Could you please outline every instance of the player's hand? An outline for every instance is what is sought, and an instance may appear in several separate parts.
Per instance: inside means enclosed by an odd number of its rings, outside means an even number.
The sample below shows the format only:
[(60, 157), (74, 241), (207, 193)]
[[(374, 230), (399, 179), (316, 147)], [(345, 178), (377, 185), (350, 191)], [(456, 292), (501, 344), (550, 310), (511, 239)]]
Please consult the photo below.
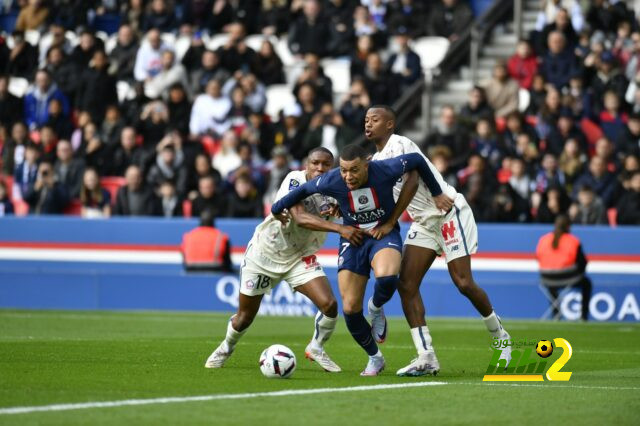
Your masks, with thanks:
[(282, 212), (277, 214), (273, 214), (274, 218), (279, 221), (280, 221), (283, 226), (285, 226), (291, 218), (291, 217), (287, 210), (283, 210)]
[(379, 240), (381, 239), (392, 231), (395, 224), (393, 223), (387, 222), (382, 225), (371, 230), (370, 233), (371, 236), (376, 239)]
[(340, 232), (340, 236), (348, 241), (355, 246), (361, 246), (364, 236), (364, 232), (360, 229), (350, 226), (342, 226)]
[(329, 204), (329, 208), (326, 210), (321, 211), (320, 214), (323, 216), (329, 216), (339, 218), (341, 217), (341, 213), (338, 205), (336, 204)]
[(443, 193), (439, 195), (434, 197), (434, 200), (437, 208), (445, 212), (449, 212), (453, 206), (455, 201), (448, 196)]

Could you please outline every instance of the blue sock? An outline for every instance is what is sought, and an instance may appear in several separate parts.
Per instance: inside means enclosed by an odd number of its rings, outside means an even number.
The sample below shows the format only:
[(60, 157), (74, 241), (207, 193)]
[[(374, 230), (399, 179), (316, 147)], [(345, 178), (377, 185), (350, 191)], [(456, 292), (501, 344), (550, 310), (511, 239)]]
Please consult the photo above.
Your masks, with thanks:
[(387, 302), (391, 299), (397, 287), (397, 283), (399, 280), (397, 276), (387, 276), (376, 278), (375, 287), (373, 298), (373, 302), (374, 306), (380, 308)]
[(346, 324), (355, 341), (371, 356), (375, 355), (378, 351), (378, 347), (372, 336), (371, 327), (365, 318), (362, 311), (351, 314), (344, 313)]

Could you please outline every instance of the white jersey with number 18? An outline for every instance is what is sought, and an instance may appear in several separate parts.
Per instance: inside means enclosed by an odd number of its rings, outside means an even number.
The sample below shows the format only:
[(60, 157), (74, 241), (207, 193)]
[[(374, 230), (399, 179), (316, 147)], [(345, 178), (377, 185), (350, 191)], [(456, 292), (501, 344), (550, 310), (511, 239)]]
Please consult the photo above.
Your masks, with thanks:
[[(407, 138), (399, 135), (392, 134), (384, 147), (381, 151), (375, 153), (372, 160), (383, 160), (396, 157), (403, 154), (418, 153), (423, 156), (436, 179), (441, 187), (444, 194), (448, 195), (451, 199), (456, 199), (457, 191), (444, 180), (442, 176), (434, 166), (414, 142)], [(407, 210), (412, 219), (416, 222), (423, 224), (430, 218), (443, 216), (443, 212), (436, 208), (434, 200), (429, 190), (424, 182), (420, 179), (418, 189), (415, 196), (408, 206)], [(397, 201), (401, 190), (404, 184), (405, 179), (404, 177), (396, 183), (394, 190), (394, 199)]]

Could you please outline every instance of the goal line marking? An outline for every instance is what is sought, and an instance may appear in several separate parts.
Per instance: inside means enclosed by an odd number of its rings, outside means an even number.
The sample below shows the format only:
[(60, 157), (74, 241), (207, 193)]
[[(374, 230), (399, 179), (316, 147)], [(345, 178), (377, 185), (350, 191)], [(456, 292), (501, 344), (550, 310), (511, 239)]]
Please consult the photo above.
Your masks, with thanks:
[(372, 385), (348, 387), (305, 389), (250, 393), (226, 394), (218, 394), (195, 396), (121, 400), (96, 402), (74, 403), (59, 404), (36, 406), (10, 407), (0, 409), (0, 415), (23, 414), (38, 412), (63, 411), (98, 408), (107, 408), (129, 406), (194, 402), (235, 399), (245, 399), (259, 397), (268, 397), (291, 396), (327, 393), (369, 391), (410, 388), (442, 385), (446, 385), (446, 382), (433, 381), (429, 382)]

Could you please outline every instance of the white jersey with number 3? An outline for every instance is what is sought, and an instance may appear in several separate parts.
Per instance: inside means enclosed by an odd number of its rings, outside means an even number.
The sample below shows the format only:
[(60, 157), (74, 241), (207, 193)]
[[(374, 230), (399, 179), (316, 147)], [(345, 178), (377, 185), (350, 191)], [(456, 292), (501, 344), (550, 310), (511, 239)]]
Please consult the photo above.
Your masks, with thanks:
[[(293, 220), (289, 220), (285, 227), (273, 215), (269, 215), (261, 224), (257, 226), (250, 242), (251, 250), (247, 249), (247, 254), (251, 256), (252, 261), (268, 270), (278, 273), (289, 270), (291, 266), (305, 257), (316, 253), (323, 245), (326, 239), (326, 232), (320, 231), (312, 231), (298, 226)], [(302, 171), (292, 171), (286, 176), (277, 193), (276, 200), (280, 199), (292, 190), (307, 182), (306, 173), (303, 169)], [(303, 200), (304, 207), (307, 212), (319, 216), (321, 211), (327, 210), (332, 198), (319, 194), (315, 194)]]
[[(375, 153), (372, 160), (383, 160), (396, 157), (403, 154), (418, 153), (423, 156), (444, 193), (452, 199), (456, 199), (457, 191), (444, 180), (442, 176), (434, 166), (414, 142), (407, 138), (399, 135), (391, 135), (384, 148), (380, 151)], [(436, 206), (432, 195), (424, 182), (420, 178), (418, 189), (414, 197), (407, 208), (408, 213), (415, 222), (425, 224), (428, 219), (434, 217), (440, 217), (444, 214)], [(394, 185), (394, 199), (397, 201), (405, 180), (404, 176)]]

